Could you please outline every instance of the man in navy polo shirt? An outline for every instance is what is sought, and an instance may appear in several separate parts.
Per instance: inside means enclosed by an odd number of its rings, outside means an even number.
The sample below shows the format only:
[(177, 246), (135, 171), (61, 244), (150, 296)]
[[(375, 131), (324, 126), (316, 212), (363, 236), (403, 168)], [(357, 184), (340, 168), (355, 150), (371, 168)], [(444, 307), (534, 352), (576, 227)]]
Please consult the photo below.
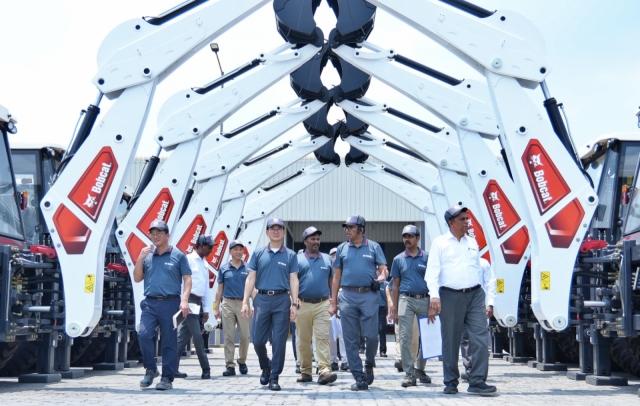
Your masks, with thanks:
[[(189, 313), (188, 299), (191, 291), (191, 270), (185, 254), (169, 245), (169, 230), (167, 224), (160, 220), (154, 220), (149, 227), (149, 235), (155, 248), (149, 246), (142, 249), (134, 269), (134, 282), (140, 282), (144, 280), (144, 292), (145, 298), (141, 303), (141, 313), (140, 328), (138, 334), (140, 347), (146, 372), (145, 376), (140, 383), (140, 387), (149, 387), (158, 373), (154, 354), (155, 350), (154, 340), (156, 327), (160, 325), (162, 337), (162, 375), (161, 382), (156, 385), (156, 390), (171, 390), (177, 363), (177, 335), (173, 327), (173, 316), (180, 309), (185, 318)], [(180, 296), (181, 287), (184, 282), (184, 288), (181, 300)]]
[[(413, 225), (406, 225), (402, 231), (402, 235), (405, 251), (394, 258), (391, 270), (393, 281), (392, 297), (394, 304), (392, 311), (395, 323), (399, 325), (399, 331), (402, 367), (406, 375), (402, 383), (403, 387), (416, 386), (416, 376), (423, 383), (431, 383), (431, 379), (424, 373), (425, 361), (421, 356), (416, 357), (416, 353), (411, 350), (413, 335), (413, 326), (416, 318), (422, 316), (427, 317), (429, 308), (429, 298), (427, 285), (424, 277), (426, 270), (428, 255), (419, 248), (420, 233), (417, 227)], [(413, 369), (415, 360), (417, 369)]]
[[(329, 312), (332, 315), (336, 314), (339, 305), (349, 367), (356, 382), (351, 386), (351, 390), (366, 390), (373, 383), (374, 377), (375, 357), (378, 345), (378, 292), (380, 285), (388, 276), (385, 257), (379, 244), (366, 238), (364, 234), (366, 225), (365, 219), (359, 215), (351, 215), (343, 225), (348, 239), (337, 248), (336, 259), (333, 264), (334, 272), (331, 301)], [(366, 340), (365, 363), (364, 373), (358, 348), (359, 338), (359, 331)], [(342, 291), (338, 297), (338, 292), (341, 287)]]
[[(281, 388), (278, 383), (279, 376), (283, 369), (286, 350), (286, 343), (289, 330), (289, 323), (296, 320), (298, 296), (298, 264), (295, 252), (285, 247), (283, 243), (285, 229), (283, 220), (279, 218), (271, 218), (267, 221), (266, 234), (270, 241), (264, 249), (256, 249), (246, 268), (250, 271), (245, 284), (242, 314), (244, 319), (249, 319), (249, 299), (256, 287), (258, 292), (253, 303), (255, 310), (252, 329), (254, 348), (258, 357), (262, 373), (260, 379), (262, 385), (269, 385), (270, 390), (279, 391)], [(266, 344), (272, 334), (272, 361), (268, 359)]]
[(324, 385), (336, 381), (337, 375), (332, 372), (330, 354), (329, 335), (330, 317), (328, 313), (330, 293), (330, 287), (333, 277), (333, 268), (328, 254), (319, 253), (321, 231), (313, 227), (308, 227), (301, 235), (306, 248), (303, 252), (297, 256), (298, 263), (299, 293), (298, 297), (300, 302), (296, 323), (296, 328), (301, 366), (301, 374), (297, 382), (312, 382), (312, 361), (313, 357), (312, 344), (312, 337), (316, 336), (316, 353), (319, 371), (318, 383)]

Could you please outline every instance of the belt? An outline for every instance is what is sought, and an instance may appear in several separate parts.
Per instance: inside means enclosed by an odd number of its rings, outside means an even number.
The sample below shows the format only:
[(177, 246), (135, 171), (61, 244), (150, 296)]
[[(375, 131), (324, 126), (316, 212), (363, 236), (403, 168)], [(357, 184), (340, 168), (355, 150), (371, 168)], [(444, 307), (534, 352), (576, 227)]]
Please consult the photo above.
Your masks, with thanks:
[(242, 298), (238, 298), (228, 297), (224, 297), (223, 295), (223, 299), (228, 300), (242, 301), (244, 299)]
[(299, 300), (302, 302), (306, 303), (315, 304), (323, 302), (329, 299), (329, 295), (325, 297), (316, 299), (304, 299), (299, 297)]
[(289, 292), (286, 290), (258, 290), (258, 293), (261, 294), (265, 294), (270, 296), (277, 295), (287, 293)]
[(440, 287), (440, 290), (441, 289), (454, 292), (460, 292), (464, 293), (468, 292), (473, 291), (480, 288), (482, 286), (479, 284), (477, 285), (469, 288), (459, 289), (454, 289), (443, 286)]
[(345, 286), (341, 286), (342, 289), (345, 290), (357, 292), (359, 293), (368, 292), (372, 290), (371, 287), (355, 287)]
[(403, 295), (413, 298), (421, 299), (419, 298), (425, 298), (429, 297), (429, 294), (410, 294), (403, 292), (401, 292), (401, 295)]
[(195, 299), (201, 301), (202, 301), (202, 296), (199, 296), (194, 294), (190, 294), (190, 299)]
[(146, 296), (147, 299), (162, 300), (178, 297), (180, 296), (178, 295), (169, 295), (167, 296)]

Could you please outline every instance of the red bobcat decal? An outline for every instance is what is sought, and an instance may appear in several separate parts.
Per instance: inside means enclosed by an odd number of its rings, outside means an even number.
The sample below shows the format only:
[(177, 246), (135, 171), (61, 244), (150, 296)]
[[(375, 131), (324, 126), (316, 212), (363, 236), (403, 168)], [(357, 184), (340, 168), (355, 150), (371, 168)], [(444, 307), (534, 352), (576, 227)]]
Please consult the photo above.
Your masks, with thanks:
[(485, 235), (481, 226), (471, 211), (472, 210), (467, 210), (469, 217), (469, 222), (468, 235), (476, 239), (478, 245), (480, 250), (484, 249), (487, 244)]
[(79, 182), (72, 190), (68, 196), (70, 200), (75, 204), (96, 223), (118, 167), (113, 151), (110, 147), (103, 147), (81, 177)]
[(508, 199), (496, 181), (491, 180), (488, 184), (483, 194), (483, 197), (491, 217), (494, 229), (498, 238), (502, 236), (518, 223), (521, 219), (518, 215)]
[(202, 215), (197, 215), (187, 229), (177, 244), (177, 248), (186, 254), (192, 253), (195, 247), (198, 237), (202, 234), (206, 232), (206, 225), (205, 220)]
[(146, 235), (148, 232), (148, 228), (152, 221), (157, 220), (161, 220), (167, 222), (175, 205), (171, 194), (168, 188), (163, 188), (148, 209), (136, 227)]
[(67, 254), (76, 255), (83, 254), (91, 234), (91, 230), (66, 207), (61, 204), (54, 214), (53, 219), (55, 226), (64, 248)]
[(140, 253), (147, 245), (146, 243), (139, 238), (133, 233), (131, 233), (126, 242), (126, 246), (130, 256), (134, 264), (137, 263), (138, 258)]
[(538, 140), (532, 139), (525, 150), (522, 159), (539, 211), (541, 215), (551, 208), (571, 191), (560, 173)]
[(220, 231), (214, 240), (216, 244), (214, 248), (211, 253), (207, 259), (209, 263), (214, 269), (218, 270), (221, 264), (221, 262), (229, 242), (225, 232), (224, 231)]

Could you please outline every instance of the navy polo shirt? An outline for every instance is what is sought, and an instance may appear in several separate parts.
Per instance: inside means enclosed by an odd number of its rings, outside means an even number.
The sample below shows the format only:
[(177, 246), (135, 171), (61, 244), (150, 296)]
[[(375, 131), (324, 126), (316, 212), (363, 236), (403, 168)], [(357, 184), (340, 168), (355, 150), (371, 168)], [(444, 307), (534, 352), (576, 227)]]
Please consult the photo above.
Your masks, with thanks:
[(247, 278), (248, 274), (245, 262), (243, 260), (241, 266), (237, 268), (230, 262), (220, 267), (218, 283), (223, 284), (223, 289), (222, 296), (228, 298), (238, 298), (242, 299), (244, 295), (245, 282)]
[(336, 259), (333, 264), (334, 268), (342, 269), (342, 274), (341, 285), (351, 287), (370, 287), (373, 281), (378, 278), (376, 271), (378, 265), (385, 265), (387, 262), (383, 252), (379, 244), (365, 237), (360, 246), (356, 247), (350, 240), (339, 245), (336, 254)]
[(402, 253), (397, 255), (392, 262), (391, 275), (394, 278), (400, 278), (400, 293), (416, 295), (428, 294), (428, 290), (425, 278), (424, 280), (428, 258), (428, 254), (421, 249), (415, 257), (410, 256), (406, 250)]
[(315, 259), (305, 251), (301, 254), (297, 255), (298, 266), (299, 290), (299, 297), (303, 299), (317, 299), (326, 297), (330, 295), (330, 289), (328, 283), (329, 278), (333, 276), (333, 270), (330, 258), (328, 254), (319, 253)]
[(290, 290), (289, 274), (298, 272), (298, 268), (297, 255), (291, 250), (283, 246), (274, 253), (268, 244), (264, 249), (259, 249), (255, 251), (247, 266), (247, 270), (257, 272), (255, 285), (258, 290)]
[(181, 295), (182, 276), (192, 274), (186, 255), (181, 251), (170, 246), (162, 255), (158, 254), (156, 249), (143, 260), (144, 284), (144, 296), (158, 296)]

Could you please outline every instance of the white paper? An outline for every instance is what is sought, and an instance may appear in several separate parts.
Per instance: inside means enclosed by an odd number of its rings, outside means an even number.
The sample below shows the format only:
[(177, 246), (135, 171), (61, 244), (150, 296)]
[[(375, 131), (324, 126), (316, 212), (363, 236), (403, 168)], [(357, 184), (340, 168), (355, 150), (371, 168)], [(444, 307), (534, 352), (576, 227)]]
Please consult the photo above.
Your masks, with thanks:
[(428, 323), (428, 317), (424, 316), (418, 318), (418, 322), (420, 335), (422, 354), (424, 360), (437, 357), (442, 356), (442, 349), (441, 326), (439, 316), (436, 316), (434, 323)]
[(334, 314), (331, 318), (332, 328), (333, 332), (334, 340), (338, 340), (339, 335), (342, 333), (341, 321)]

